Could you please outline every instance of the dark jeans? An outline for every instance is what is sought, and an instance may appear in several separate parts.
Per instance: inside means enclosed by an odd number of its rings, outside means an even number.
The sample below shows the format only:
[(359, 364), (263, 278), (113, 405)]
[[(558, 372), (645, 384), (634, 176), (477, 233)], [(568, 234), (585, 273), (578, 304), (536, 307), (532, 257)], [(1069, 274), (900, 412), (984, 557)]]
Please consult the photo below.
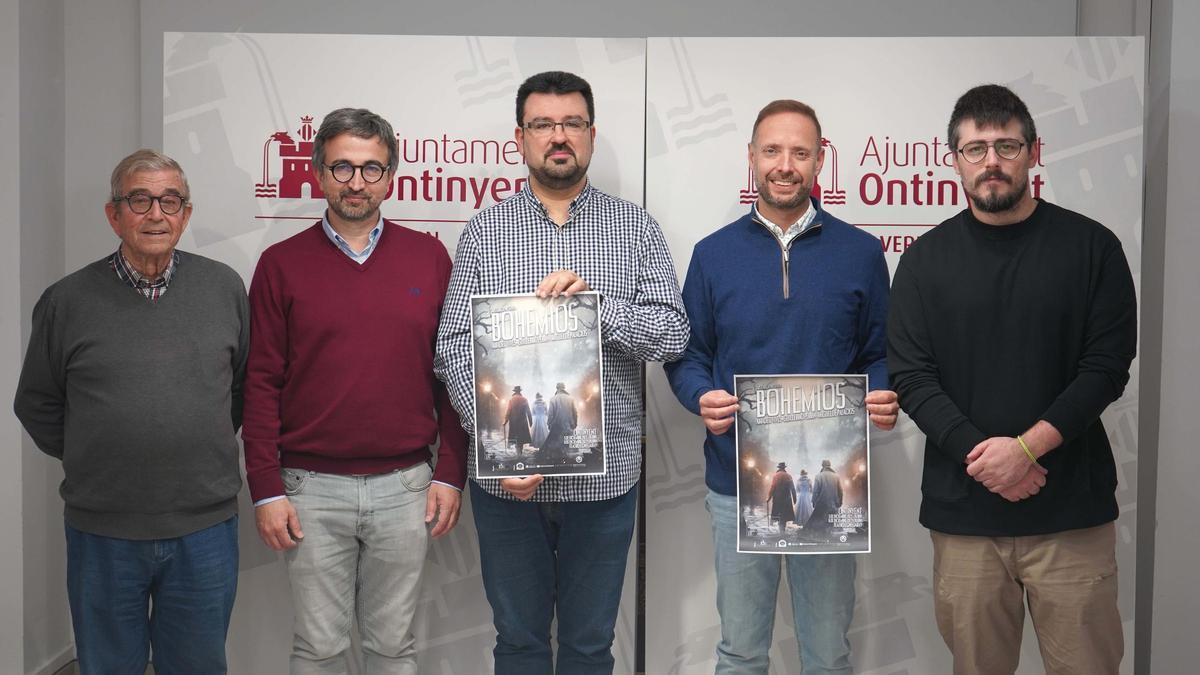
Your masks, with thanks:
[[(470, 481), (472, 508), (479, 538), (483, 581), (498, 635), (494, 651), (496, 675), (574, 675), (612, 674), (614, 665), (611, 649), (637, 504), (637, 485), (616, 499), (588, 502), (524, 502), (495, 498)], [(555, 670), (550, 642), (551, 623), (557, 610), (558, 663)]]
[(225, 641), (235, 596), (238, 573), (237, 517), (182, 537), (152, 540), (128, 540), (89, 534), (66, 525), (68, 594), (81, 675), (143, 675), (152, 649), (156, 675), (219, 675), (226, 672)]

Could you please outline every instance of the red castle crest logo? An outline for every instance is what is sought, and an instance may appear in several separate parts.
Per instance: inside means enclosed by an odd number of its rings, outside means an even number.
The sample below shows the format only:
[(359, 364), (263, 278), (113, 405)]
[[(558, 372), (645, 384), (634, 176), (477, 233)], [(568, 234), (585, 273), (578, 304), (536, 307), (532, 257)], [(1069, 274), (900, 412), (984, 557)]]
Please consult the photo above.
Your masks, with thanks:
[[(296, 140), (286, 131), (278, 131), (268, 137), (263, 146), (262, 157), (262, 181), (255, 184), (255, 196), (259, 198), (324, 198), (323, 192), (313, 173), (312, 156), (314, 132), (312, 124), (314, 118), (310, 116), (301, 116), (301, 128), (296, 132), (300, 140)], [(278, 144), (278, 155), (281, 167), (281, 173), (277, 181), (272, 181), (271, 171), (271, 144)], [(305, 194), (305, 186), (309, 187), (308, 194)]]
[[(823, 189), (816, 179), (810, 194), (824, 204), (844, 205), (846, 201), (846, 191), (840, 186), (837, 148), (826, 138), (821, 138), (821, 144), (822, 148), (828, 148), (831, 155), (831, 161), (825, 164), (830, 168), (830, 175), (833, 187), (829, 189)], [(748, 166), (747, 173), (747, 180), (745, 188), (739, 191), (739, 204), (752, 204), (758, 199), (758, 192), (755, 184), (753, 168)]]

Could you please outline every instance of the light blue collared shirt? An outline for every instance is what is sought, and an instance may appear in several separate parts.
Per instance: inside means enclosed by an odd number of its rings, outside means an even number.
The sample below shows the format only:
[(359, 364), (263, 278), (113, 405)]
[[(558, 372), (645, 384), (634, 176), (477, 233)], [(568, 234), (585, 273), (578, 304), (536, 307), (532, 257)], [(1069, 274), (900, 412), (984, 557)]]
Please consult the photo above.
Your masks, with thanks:
[(368, 244), (362, 252), (356, 253), (342, 237), (331, 227), (327, 214), (322, 217), (322, 227), (328, 238), (344, 253), (353, 260), (361, 265), (368, 260), (377, 244), (383, 230), (384, 221), (381, 215), (377, 224), (369, 234)]

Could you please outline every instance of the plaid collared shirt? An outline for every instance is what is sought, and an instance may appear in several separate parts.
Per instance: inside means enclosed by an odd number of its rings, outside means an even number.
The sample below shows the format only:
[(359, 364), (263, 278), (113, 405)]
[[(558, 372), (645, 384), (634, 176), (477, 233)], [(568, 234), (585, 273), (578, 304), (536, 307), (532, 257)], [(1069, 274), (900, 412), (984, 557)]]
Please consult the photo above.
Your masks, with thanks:
[(151, 280), (139, 273), (125, 258), (119, 249), (109, 258), (109, 262), (119, 279), (140, 293), (148, 300), (155, 302), (166, 293), (169, 283), (177, 268), (179, 257), (177, 252), (172, 252), (172, 257), (167, 267), (159, 278)]
[[(640, 478), (643, 362), (673, 360), (683, 352), (690, 335), (673, 263), (660, 227), (642, 208), (594, 189), (589, 182), (569, 207), (565, 226), (556, 225), (528, 185), (519, 193), (475, 215), (460, 236), (437, 338), (435, 374), (447, 384), (451, 399), (467, 431), (474, 436), (474, 412), (470, 297), (474, 294), (530, 294), (544, 277), (557, 270), (572, 270), (600, 295), (606, 459), (607, 471), (603, 476), (547, 477), (531, 498), (535, 501), (593, 501), (622, 496)], [(493, 478), (476, 482), (493, 496), (510, 497)], [(476, 479), (473, 437), (468, 465), (471, 478)]]

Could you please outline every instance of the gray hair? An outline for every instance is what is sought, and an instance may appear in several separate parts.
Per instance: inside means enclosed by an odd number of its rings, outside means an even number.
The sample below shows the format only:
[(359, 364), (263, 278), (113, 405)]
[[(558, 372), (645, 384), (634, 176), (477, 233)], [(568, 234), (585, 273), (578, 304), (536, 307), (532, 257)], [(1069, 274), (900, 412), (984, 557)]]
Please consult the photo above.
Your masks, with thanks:
[(181, 166), (173, 159), (154, 150), (145, 148), (136, 151), (120, 161), (114, 169), (111, 175), (111, 193), (110, 197), (114, 202), (125, 196), (121, 193), (123, 186), (124, 180), (133, 174), (142, 172), (173, 171), (177, 173), (183, 186), (183, 197), (185, 202), (190, 202), (190, 189), (187, 178)]
[(325, 171), (324, 155), (325, 145), (328, 141), (344, 133), (348, 133), (358, 138), (365, 139), (378, 138), (388, 149), (388, 172), (394, 172), (398, 165), (398, 145), (393, 128), (384, 118), (366, 109), (340, 108), (325, 116), (314, 139), (312, 159), (314, 167), (318, 167), (321, 172)]

